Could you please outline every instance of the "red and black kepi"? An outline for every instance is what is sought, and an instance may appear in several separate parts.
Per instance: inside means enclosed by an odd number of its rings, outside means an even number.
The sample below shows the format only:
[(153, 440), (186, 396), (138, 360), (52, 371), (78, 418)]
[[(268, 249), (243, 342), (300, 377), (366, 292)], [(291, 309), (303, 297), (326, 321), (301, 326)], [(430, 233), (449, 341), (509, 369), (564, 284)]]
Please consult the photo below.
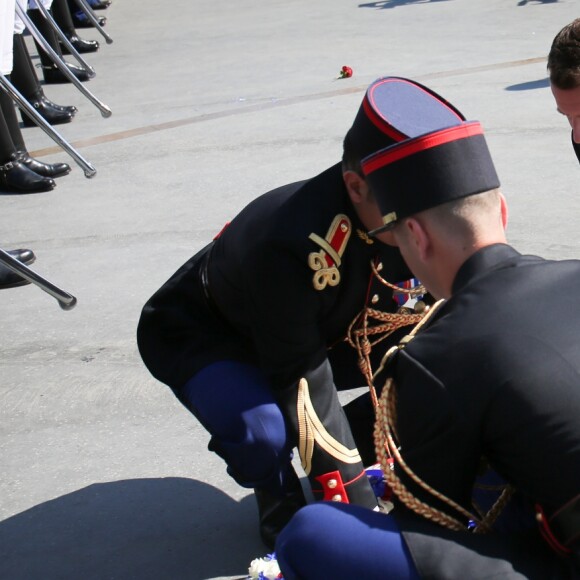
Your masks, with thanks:
[(391, 228), (398, 220), (453, 200), (498, 188), (500, 184), (480, 123), (473, 121), (445, 128), (395, 144), (362, 160), (362, 169), (380, 207), (384, 225), (369, 233), (372, 235)]
[(385, 77), (377, 80), (369, 86), (347, 138), (360, 160), (388, 146), (444, 128), (461, 124), (466, 118), (452, 105), (433, 91), (414, 81), (399, 77)]

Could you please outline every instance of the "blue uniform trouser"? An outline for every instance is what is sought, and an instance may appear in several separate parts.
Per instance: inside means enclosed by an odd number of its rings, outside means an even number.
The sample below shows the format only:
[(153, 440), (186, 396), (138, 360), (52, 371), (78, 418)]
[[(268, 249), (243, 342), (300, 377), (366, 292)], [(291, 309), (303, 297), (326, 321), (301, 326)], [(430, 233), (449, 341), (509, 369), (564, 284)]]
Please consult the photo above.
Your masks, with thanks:
[(420, 579), (406, 544), (393, 517), (357, 506), (338, 503), (323, 502), (309, 505), (301, 509), (279, 535), (276, 544), (276, 555), (285, 580), (303, 580), (328, 578), (334, 580), (351, 580), (360, 578), (366, 580), (416, 580)]
[(291, 468), (292, 450), (296, 444), (289, 437), (284, 418), (266, 378), (258, 368), (252, 365), (233, 361), (222, 361), (212, 364), (198, 372), (181, 390), (181, 400), (212, 436), (209, 448), (223, 458), (228, 466), (227, 471), (241, 486), (249, 488), (262, 487), (275, 494), (283, 492), (287, 473)]

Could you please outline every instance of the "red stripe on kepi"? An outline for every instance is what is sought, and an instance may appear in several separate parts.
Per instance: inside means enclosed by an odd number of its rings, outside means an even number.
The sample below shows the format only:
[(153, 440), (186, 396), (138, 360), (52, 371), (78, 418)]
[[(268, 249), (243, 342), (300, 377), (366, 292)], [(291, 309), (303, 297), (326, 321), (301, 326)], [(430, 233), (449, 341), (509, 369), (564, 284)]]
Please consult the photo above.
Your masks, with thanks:
[(430, 89), (414, 81), (400, 77), (384, 77), (377, 80), (368, 87), (353, 123), (347, 134), (347, 151), (362, 159), (395, 144), (446, 128), (459, 125), (465, 122), (465, 117), (454, 106)]
[(364, 110), (369, 120), (383, 133), (398, 142), (402, 141), (408, 138), (408, 136), (398, 131), (383, 118), (377, 114), (369, 102), (366, 95), (363, 101)]
[(364, 173), (368, 175), (380, 168), (421, 151), (427, 150), (451, 142), (472, 137), (478, 135), (483, 135), (483, 130), (479, 122), (469, 122), (463, 124), (445, 129), (395, 145), (382, 152), (372, 156), (367, 160), (362, 163)]
[[(428, 98), (429, 107), (435, 107), (441, 110), (446, 109), (450, 117), (446, 119), (445, 126), (453, 126), (458, 123), (462, 123), (466, 120), (460, 113), (445, 100), (428, 89), (417, 83), (401, 77), (389, 77), (378, 81), (370, 87), (363, 101), (363, 105), (366, 115), (377, 128), (398, 142), (419, 136), (411, 131), (408, 134), (394, 127), (401, 121), (401, 113), (394, 105), (394, 101), (390, 103), (390, 107), (385, 107), (385, 103), (380, 103), (381, 96), (380, 92), (389, 85), (393, 86), (396, 92), (402, 85), (412, 90), (407, 96), (416, 99), (421, 95)], [(429, 127), (429, 130), (437, 131), (438, 127)], [(423, 100), (418, 106), (426, 106)], [(452, 122), (453, 116), (456, 122)], [(396, 93), (393, 93), (392, 100)], [(438, 115), (442, 115), (439, 110)]]

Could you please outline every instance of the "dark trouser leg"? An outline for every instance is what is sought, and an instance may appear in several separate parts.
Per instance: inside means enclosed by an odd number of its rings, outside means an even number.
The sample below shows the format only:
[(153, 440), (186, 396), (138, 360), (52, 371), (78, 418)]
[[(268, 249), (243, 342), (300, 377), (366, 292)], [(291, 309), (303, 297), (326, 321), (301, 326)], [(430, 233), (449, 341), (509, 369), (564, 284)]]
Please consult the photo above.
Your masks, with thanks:
[[(14, 154), (16, 150), (3, 114), (0, 109), (0, 165), (3, 165), (11, 160), (12, 155)], [(0, 90), (0, 101), (6, 98), (3, 92)]]
[(28, 100), (37, 97), (43, 92), (33, 67), (24, 38), (22, 34), (13, 34), (13, 69), (10, 76), (13, 84), (22, 95)]
[(76, 35), (76, 32), (68, 5), (67, 0), (53, 0), (51, 11), (56, 22), (61, 30), (68, 37)]
[(12, 100), (4, 91), (0, 91), (0, 106), (4, 118), (7, 131), (13, 144), (13, 148), (20, 151), (25, 151), (26, 148), (16, 115), (15, 106)]
[(358, 578), (390, 578), (400, 580), (418, 580), (419, 576), (405, 542), (393, 517), (356, 506), (340, 504), (317, 503), (306, 507), (298, 513), (280, 535), (276, 545), (276, 554), (285, 580), (331, 578), (335, 580), (350, 580)]
[(212, 436), (210, 447), (226, 461), (229, 473), (243, 488), (268, 487), (274, 492), (283, 487), (283, 472), (290, 463), (293, 442), (288, 440), (283, 415), (275, 402), (266, 380), (261, 372), (252, 365), (230, 361), (222, 361), (208, 366), (195, 375), (181, 391), (181, 400)]
[(271, 549), (277, 535), (297, 510), (305, 504), (301, 486), (291, 464), (294, 442), (289, 439), (284, 418), (262, 373), (255, 366), (231, 361), (222, 361), (208, 366), (191, 379), (181, 391), (180, 398), (186, 407), (193, 413), (212, 436), (209, 448), (225, 460), (228, 472), (241, 486), (255, 489), (259, 512), (261, 536), (265, 544)]
[[(49, 46), (54, 50), (61, 60), (63, 57), (58, 39), (54, 30), (50, 24), (41, 13), (39, 9), (30, 9), (27, 13), (30, 18), (44, 38)], [(48, 54), (44, 50), (35, 39), (36, 47), (43, 67), (52, 68), (54, 65), (52, 60)]]

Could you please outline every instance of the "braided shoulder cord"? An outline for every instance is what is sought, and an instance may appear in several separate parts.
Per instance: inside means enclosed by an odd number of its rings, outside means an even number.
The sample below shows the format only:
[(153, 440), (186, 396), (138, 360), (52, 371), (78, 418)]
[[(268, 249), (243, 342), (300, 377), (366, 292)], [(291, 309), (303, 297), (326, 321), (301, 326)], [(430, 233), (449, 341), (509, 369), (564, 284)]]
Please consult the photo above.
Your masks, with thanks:
[[(374, 431), (375, 449), (386, 479), (393, 491), (406, 506), (423, 517), (450, 529), (458, 531), (466, 531), (466, 526), (457, 519), (416, 498), (406, 487), (394, 471), (391, 458), (395, 459), (409, 478), (435, 498), (447, 505), (467, 519), (475, 523), (474, 533), (488, 532), (495, 521), (511, 498), (515, 490), (512, 485), (500, 486), (499, 489), (503, 489), (499, 497), (489, 511), (484, 515), (478, 510), (479, 518), (433, 488), (414, 473), (404, 460), (395, 441), (396, 409), (393, 379), (389, 378), (386, 382), (375, 410), (376, 418)], [(380, 365), (373, 378), (379, 374), (391, 356), (411, 340), (445, 301), (439, 300), (416, 325), (408, 336), (404, 338), (400, 345), (389, 349), (381, 361)]]
[(465, 530), (465, 526), (458, 520), (418, 499), (409, 491), (396, 474), (394, 470), (389, 468), (388, 456), (392, 456), (414, 482), (439, 500), (453, 508), (468, 519), (476, 519), (473, 515), (457, 504), (441, 494), (418, 477), (410, 468), (403, 459), (395, 442), (392, 430), (392, 412), (394, 405), (391, 401), (390, 397), (392, 390), (393, 380), (389, 378), (386, 382), (380, 397), (374, 434), (375, 438), (375, 449), (388, 483), (402, 502), (413, 511), (424, 517), (452, 530)]
[(376, 378), (384, 368), (387, 362), (391, 357), (397, 351), (414, 337), (417, 333), (444, 303), (444, 298), (438, 301), (431, 307), (425, 310), (421, 315), (415, 326), (407, 336), (402, 339), (399, 344), (390, 348), (385, 354), (381, 360), (379, 366), (373, 375), (373, 378)]
[[(430, 486), (416, 475), (404, 461), (395, 442), (395, 398), (391, 395), (393, 382), (391, 378), (387, 380), (379, 401), (377, 397), (374, 381), (383, 370), (390, 357), (413, 338), (444, 302), (440, 300), (430, 308), (421, 313), (412, 313), (402, 309), (397, 313), (389, 313), (366, 307), (357, 315), (348, 328), (346, 340), (357, 351), (359, 367), (368, 385), (376, 415), (374, 434), (376, 453), (388, 483), (394, 492), (405, 505), (420, 515), (443, 526), (456, 531), (466, 531), (466, 526), (457, 519), (416, 498), (406, 487), (394, 472), (392, 458), (396, 460), (405, 472), (416, 484), (466, 518), (475, 522), (476, 526), (472, 531), (476, 533), (488, 532), (515, 491), (512, 486), (505, 486), (499, 498), (485, 516), (478, 508), (479, 518)], [(399, 345), (391, 347), (382, 358), (378, 368), (373, 372), (370, 357), (372, 348), (384, 340), (397, 329), (411, 325), (415, 326)], [(379, 274), (380, 269), (371, 261), (372, 272), (381, 283), (395, 291), (407, 294), (411, 297), (425, 293), (425, 289), (422, 285), (412, 289), (405, 289), (390, 283)], [(372, 323), (379, 320), (379, 324)]]
[[(373, 374), (370, 358), (372, 348), (384, 340), (396, 330), (405, 326), (416, 324), (423, 318), (423, 314), (399, 313), (389, 313), (365, 307), (355, 318), (349, 326), (347, 333), (346, 340), (357, 352), (358, 364), (369, 388), (375, 409), (378, 403), (374, 381), (376, 374)], [(372, 324), (378, 320), (380, 324)], [(370, 336), (376, 337), (371, 341)]]
[(488, 512), (484, 515), (478, 510), (479, 518), (449, 498), (440, 493), (425, 482), (411, 470), (402, 457), (394, 438), (395, 410), (394, 396), (392, 396), (394, 382), (390, 377), (386, 382), (376, 410), (376, 419), (374, 432), (375, 446), (376, 453), (386, 478), (393, 491), (406, 506), (423, 517), (455, 531), (466, 531), (467, 527), (455, 518), (421, 501), (410, 492), (395, 473), (389, 458), (393, 457), (405, 472), (416, 484), (443, 503), (447, 505), (466, 518), (474, 522), (476, 526), (471, 531), (475, 533), (482, 533), (489, 532), (493, 524), (507, 504), (516, 490), (512, 485), (500, 486), (503, 490), (500, 496)]
[(475, 532), (484, 531), (489, 531), (497, 519), (511, 499), (517, 489), (509, 484), (501, 486), (502, 490), (500, 496), (486, 514), (483, 515), (478, 528), (476, 528)]

